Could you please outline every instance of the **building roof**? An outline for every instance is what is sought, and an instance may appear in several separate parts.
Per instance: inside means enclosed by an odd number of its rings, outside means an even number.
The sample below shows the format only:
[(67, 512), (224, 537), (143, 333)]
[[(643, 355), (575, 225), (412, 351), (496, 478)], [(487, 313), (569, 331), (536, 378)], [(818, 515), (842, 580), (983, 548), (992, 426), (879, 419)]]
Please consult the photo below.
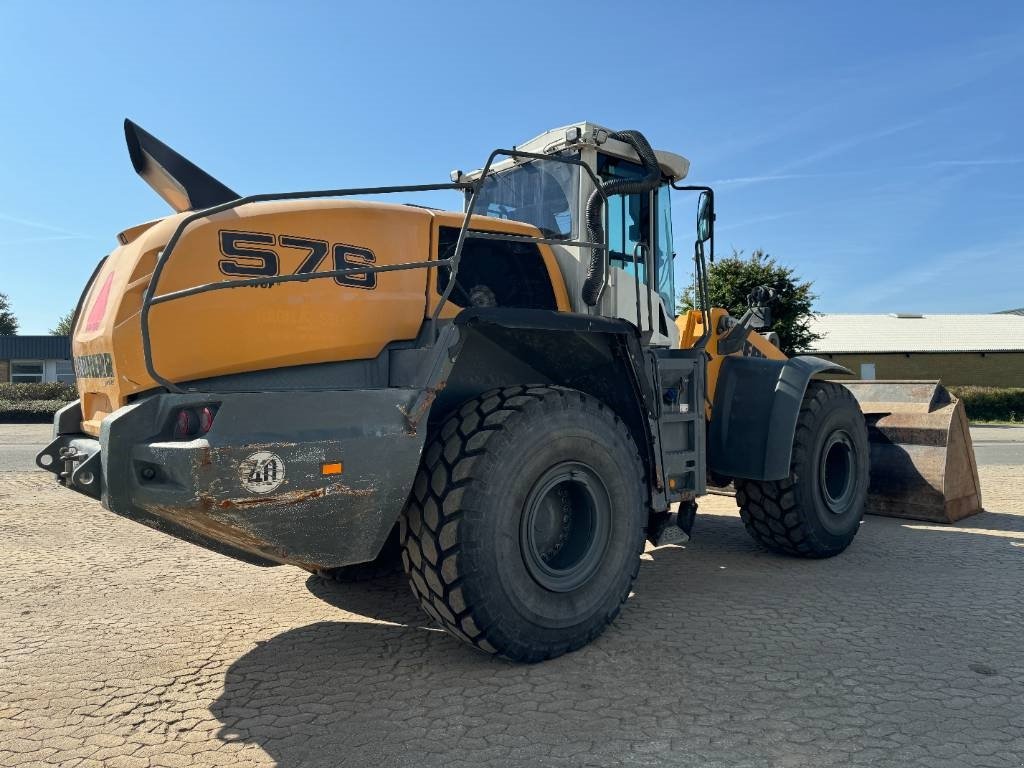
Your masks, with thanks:
[(824, 337), (810, 345), (810, 351), (818, 353), (965, 352), (1024, 351), (1024, 316), (1012, 314), (823, 314), (810, 323), (810, 329)]
[(70, 338), (66, 336), (44, 335), (0, 335), (0, 360), (14, 360), (71, 359), (71, 351)]

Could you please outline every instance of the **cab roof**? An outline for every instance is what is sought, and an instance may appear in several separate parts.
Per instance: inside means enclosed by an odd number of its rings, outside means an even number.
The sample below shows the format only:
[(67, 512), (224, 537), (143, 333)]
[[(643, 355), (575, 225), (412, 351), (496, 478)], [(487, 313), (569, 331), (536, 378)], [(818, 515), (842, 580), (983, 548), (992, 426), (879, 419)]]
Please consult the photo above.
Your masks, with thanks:
[[(546, 131), (523, 143), (512, 148), (538, 154), (551, 154), (570, 148), (587, 146), (600, 147), (600, 151), (639, 163), (639, 157), (630, 145), (608, 137), (615, 131), (589, 121), (581, 121)], [(663, 150), (654, 150), (662, 172), (672, 182), (683, 180), (687, 176), (689, 169), (689, 161), (683, 156)], [(493, 165), (492, 170), (500, 170), (514, 163), (514, 159), (509, 158)], [(465, 175), (467, 179), (472, 180), (480, 176), (482, 169), (477, 169)]]

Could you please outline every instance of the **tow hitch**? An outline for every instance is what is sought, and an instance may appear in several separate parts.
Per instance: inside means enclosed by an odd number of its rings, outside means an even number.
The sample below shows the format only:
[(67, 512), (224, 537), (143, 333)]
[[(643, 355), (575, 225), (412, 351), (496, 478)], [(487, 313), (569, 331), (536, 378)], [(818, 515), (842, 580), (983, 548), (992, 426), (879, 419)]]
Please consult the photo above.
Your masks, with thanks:
[(55, 475), (60, 483), (96, 499), (100, 499), (102, 494), (102, 468), (99, 441), (84, 435), (60, 435), (37, 456), (37, 465)]

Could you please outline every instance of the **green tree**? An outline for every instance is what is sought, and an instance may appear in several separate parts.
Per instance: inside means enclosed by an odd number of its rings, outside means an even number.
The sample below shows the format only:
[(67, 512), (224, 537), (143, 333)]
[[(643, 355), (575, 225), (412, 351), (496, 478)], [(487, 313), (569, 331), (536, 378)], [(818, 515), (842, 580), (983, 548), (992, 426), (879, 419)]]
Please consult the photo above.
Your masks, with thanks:
[(54, 328), (49, 331), (51, 335), (64, 336), (70, 336), (72, 332), (72, 323), (74, 316), (74, 310), (70, 310), (59, 318)]
[(19, 323), (11, 308), (8, 296), (4, 293), (0, 293), (0, 335), (13, 335), (17, 334)]
[[(817, 315), (812, 306), (817, 297), (813, 292), (811, 281), (802, 281), (793, 269), (780, 264), (762, 249), (755, 250), (748, 258), (743, 258), (743, 252), (735, 250), (730, 257), (719, 259), (708, 267), (708, 295), (712, 306), (727, 309), (732, 316), (739, 318), (747, 308), (747, 297), (755, 287), (763, 285), (774, 289), (775, 297), (771, 306), (771, 329), (779, 334), (781, 350), (789, 355), (805, 351), (812, 342), (821, 337), (810, 329), (810, 320)], [(692, 286), (680, 295), (679, 312), (695, 308)]]

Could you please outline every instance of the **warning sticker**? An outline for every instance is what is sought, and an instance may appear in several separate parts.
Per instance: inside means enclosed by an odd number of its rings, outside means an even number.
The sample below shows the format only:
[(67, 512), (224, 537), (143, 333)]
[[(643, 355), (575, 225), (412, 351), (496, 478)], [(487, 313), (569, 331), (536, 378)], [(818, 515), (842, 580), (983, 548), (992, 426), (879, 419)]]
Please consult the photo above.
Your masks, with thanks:
[(268, 493), (277, 489), (285, 481), (285, 464), (279, 456), (271, 452), (261, 451), (250, 455), (239, 464), (239, 474), (242, 485), (250, 492), (258, 494)]

